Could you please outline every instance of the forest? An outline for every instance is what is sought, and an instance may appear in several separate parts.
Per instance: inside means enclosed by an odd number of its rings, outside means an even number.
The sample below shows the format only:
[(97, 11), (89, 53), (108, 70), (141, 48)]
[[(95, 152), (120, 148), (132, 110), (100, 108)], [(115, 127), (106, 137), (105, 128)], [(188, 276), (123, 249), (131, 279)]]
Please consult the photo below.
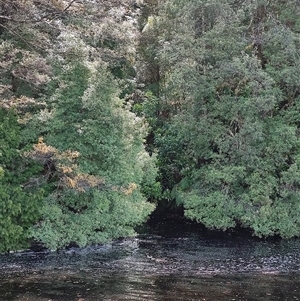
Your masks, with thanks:
[(246, 229), (258, 237), (278, 236), (286, 239), (300, 235), (300, 4), (298, 0), (189, 0), (66, 0), (0, 0), (0, 253), (27, 248), (35, 240), (53, 251), (74, 244), (81, 247), (104, 243), (117, 238), (135, 235), (137, 227), (146, 222), (154, 211), (163, 215), (181, 208), (185, 218), (211, 229), (226, 231), (237, 227)]

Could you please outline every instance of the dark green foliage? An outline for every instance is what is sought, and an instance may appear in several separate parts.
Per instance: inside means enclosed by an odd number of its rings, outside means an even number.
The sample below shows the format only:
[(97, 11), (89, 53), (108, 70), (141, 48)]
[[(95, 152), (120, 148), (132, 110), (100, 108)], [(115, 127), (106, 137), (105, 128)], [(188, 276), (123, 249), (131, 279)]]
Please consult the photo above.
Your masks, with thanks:
[(158, 20), (161, 27), (160, 33), (166, 42), (156, 51), (164, 70), (159, 103), (161, 107), (169, 106), (167, 117), (163, 123), (154, 127), (156, 145), (159, 149), (159, 158), (163, 187), (171, 190), (171, 197), (176, 199), (177, 204), (184, 204), (186, 216), (212, 228), (225, 230), (238, 224), (253, 230), (254, 234), (260, 236), (279, 235), (283, 237), (300, 236), (300, 208), (299, 204), (300, 188), (298, 181), (300, 144), (299, 135), (299, 49), (300, 37), (296, 28), (300, 12), (293, 1), (287, 1), (294, 9), (292, 14), (277, 1), (258, 4), (244, 2), (237, 7), (230, 1), (202, 1), (198, 0), (186, 2), (170, 0), (165, 2), (162, 6)]
[(23, 185), (31, 173), (31, 177), (36, 170), (36, 167), (28, 165), (21, 158), (19, 147), (21, 141), (20, 134), (20, 128), (18, 124), (16, 115), (11, 111), (7, 112), (6, 110), (0, 109), (0, 230), (0, 252), (19, 249), (28, 246), (29, 236), (29, 230), (36, 222), (40, 216), (39, 210), (40, 208), (41, 192), (26, 191)]

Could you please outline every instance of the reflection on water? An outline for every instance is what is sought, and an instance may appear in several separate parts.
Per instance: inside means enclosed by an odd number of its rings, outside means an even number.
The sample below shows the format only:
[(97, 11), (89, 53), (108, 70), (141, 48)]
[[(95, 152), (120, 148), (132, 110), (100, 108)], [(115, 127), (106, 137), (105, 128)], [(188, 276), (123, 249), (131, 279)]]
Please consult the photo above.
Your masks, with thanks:
[(298, 251), (300, 246), (300, 239), (268, 242), (236, 235), (217, 235), (210, 233), (185, 231), (176, 229), (175, 225), (170, 224), (168, 233), (158, 229), (149, 234), (132, 239), (121, 240), (110, 245), (80, 249), (72, 249), (55, 253), (30, 253), (16, 254), (0, 257), (1, 278), (0, 295), (0, 301), (81, 301), (112, 300), (239, 300), (247, 301), (256, 300), (300, 300), (300, 255)]
[(260, 301), (279, 300), (300, 300), (299, 287), (300, 280), (299, 275), (242, 275), (238, 276), (228, 275), (200, 276), (182, 277), (179, 275), (130, 275), (114, 274), (98, 275), (97, 279), (80, 273), (76, 275), (68, 274), (63, 276), (55, 274), (46, 276), (30, 277), (27, 279), (15, 279), (2, 282), (0, 292), (1, 300), (36, 301), (75, 301), (122, 300), (235, 300)]

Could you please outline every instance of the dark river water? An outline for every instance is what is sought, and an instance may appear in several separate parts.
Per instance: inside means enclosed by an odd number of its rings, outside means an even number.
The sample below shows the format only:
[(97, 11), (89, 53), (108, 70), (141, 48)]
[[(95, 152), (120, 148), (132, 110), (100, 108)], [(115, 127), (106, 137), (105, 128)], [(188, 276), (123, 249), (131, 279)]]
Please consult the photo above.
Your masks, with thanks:
[(211, 232), (196, 230), (185, 227), (180, 229), (176, 223), (168, 223), (154, 228), (147, 234), (140, 235), (132, 239), (124, 239), (105, 246), (98, 246), (81, 249), (71, 249), (53, 253), (26, 252), (0, 256), (0, 301), (85, 301), (108, 300), (200, 300), (204, 301), (233, 300), (289, 300), (300, 300), (300, 239), (271, 241), (264, 241), (239, 234), (218, 234)]

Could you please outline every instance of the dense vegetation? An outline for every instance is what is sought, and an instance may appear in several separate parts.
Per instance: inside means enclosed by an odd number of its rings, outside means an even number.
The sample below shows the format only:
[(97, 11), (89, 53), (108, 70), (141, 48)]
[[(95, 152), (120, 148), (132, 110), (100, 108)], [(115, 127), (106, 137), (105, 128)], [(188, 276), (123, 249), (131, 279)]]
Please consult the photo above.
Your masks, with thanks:
[[(33, 238), (42, 242), (51, 249), (60, 248), (72, 243), (82, 246), (94, 243), (101, 243), (118, 237), (132, 235), (136, 226), (144, 222), (154, 208), (154, 204), (147, 201), (160, 186), (156, 182), (155, 158), (145, 151), (144, 140), (147, 133), (147, 125), (144, 118), (137, 117), (130, 109), (135, 82), (133, 65), (137, 40), (137, 31), (134, 21), (137, 8), (126, 2), (112, 1), (87, 1), (83, 3), (59, 1), (1, 1), (1, 98), (1, 116), (2, 125), (0, 129), (1, 173), (1, 217), (1, 250), (5, 251), (18, 248)], [(37, 165), (33, 170), (32, 161)]]
[(298, 1), (170, 1), (162, 4), (153, 27), (158, 34), (153, 59), (159, 67), (160, 78), (158, 92), (152, 91), (157, 98), (157, 107), (150, 116), (157, 116), (161, 123), (154, 123), (154, 145), (159, 149), (159, 164), (162, 175), (162, 188), (171, 190), (170, 197), (176, 199), (177, 204), (183, 203), (186, 216), (211, 228), (226, 229), (239, 225), (252, 229), (255, 235), (266, 236), (278, 234), (284, 238), (300, 234), (299, 171), (299, 100), (300, 27), (299, 18), (300, 9)]
[(279, 235), (286, 238), (300, 235), (300, 142), (299, 138), (300, 116), (300, 8), (296, 0), (277, 1), (215, 0), (118, 1), (0, 0), (0, 214), (1, 218), (0, 251), (23, 248), (33, 239), (43, 242), (48, 248), (55, 249), (75, 243), (81, 246), (93, 243), (100, 243), (119, 237), (133, 235), (135, 227), (144, 222), (156, 206), (168, 208), (182, 205), (186, 217), (212, 228), (226, 230), (237, 225), (250, 229), (258, 236)]

